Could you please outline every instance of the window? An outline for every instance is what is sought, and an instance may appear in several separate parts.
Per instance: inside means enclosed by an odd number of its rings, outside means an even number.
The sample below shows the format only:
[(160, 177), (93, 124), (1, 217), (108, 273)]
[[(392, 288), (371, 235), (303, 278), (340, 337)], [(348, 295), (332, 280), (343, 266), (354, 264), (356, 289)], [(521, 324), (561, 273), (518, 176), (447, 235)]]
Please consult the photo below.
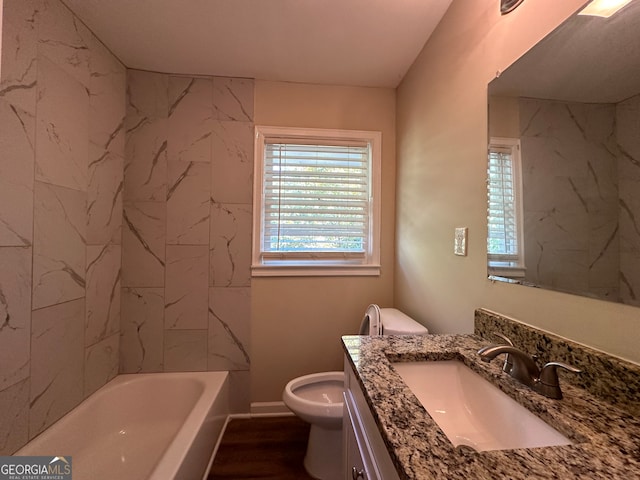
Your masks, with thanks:
[(519, 140), (507, 138), (492, 138), (489, 147), (488, 172), (488, 235), (487, 246), (490, 274), (500, 276), (523, 277), (525, 272), (523, 247), (522, 220), (520, 146)]
[(380, 181), (381, 133), (377, 132), (269, 127), (257, 126), (255, 143), (254, 225), (252, 271), (254, 276), (273, 275), (376, 275), (380, 273), (379, 235), (380, 229)]

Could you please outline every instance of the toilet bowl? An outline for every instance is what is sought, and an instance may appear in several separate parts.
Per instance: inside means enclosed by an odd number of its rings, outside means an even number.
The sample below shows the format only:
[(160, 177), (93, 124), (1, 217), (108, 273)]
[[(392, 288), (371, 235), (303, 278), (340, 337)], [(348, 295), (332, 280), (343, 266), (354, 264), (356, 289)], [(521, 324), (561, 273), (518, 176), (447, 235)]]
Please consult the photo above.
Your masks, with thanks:
[(324, 480), (341, 478), (341, 463), (335, 461), (342, 456), (342, 428), (343, 406), (344, 372), (325, 372), (307, 375), (293, 379), (287, 384), (283, 393), (283, 401), (288, 408), (300, 418), (311, 424), (304, 466), (308, 473), (315, 478)]
[[(291, 380), (286, 386), (283, 393), (283, 401), (288, 408), (300, 418), (311, 424), (304, 464), (307, 471), (312, 477), (322, 480), (331, 480), (343, 478), (344, 474), (342, 467), (342, 422), (344, 403), (343, 397), (344, 383), (344, 372), (323, 372), (302, 376)], [(429, 333), (425, 327), (398, 310), (390, 308), (381, 309), (373, 303), (366, 310), (360, 328), (360, 335), (423, 335)]]

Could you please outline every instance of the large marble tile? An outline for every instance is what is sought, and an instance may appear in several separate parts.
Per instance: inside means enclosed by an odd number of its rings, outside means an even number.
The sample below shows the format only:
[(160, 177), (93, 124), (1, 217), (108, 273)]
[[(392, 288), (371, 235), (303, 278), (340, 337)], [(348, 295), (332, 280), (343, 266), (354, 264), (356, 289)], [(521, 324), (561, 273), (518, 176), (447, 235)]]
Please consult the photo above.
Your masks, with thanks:
[(168, 245), (166, 255), (165, 313), (164, 317), (165, 329), (206, 329), (208, 322), (207, 316), (208, 304), (208, 258), (209, 252), (207, 246), (172, 246)]
[(127, 71), (127, 122), (133, 117), (167, 118), (168, 114), (168, 94), (169, 76), (165, 74), (129, 69)]
[(79, 82), (85, 87), (89, 88), (90, 77), (89, 60), (89, 50), (86, 40), (91, 34), (81, 21), (67, 8), (58, 0), (41, 0), (39, 7), (38, 23), (39, 43), (38, 47), (39, 53), (45, 56), (65, 70), (65, 72)]
[(35, 118), (30, 114), (10, 104), (0, 95), (0, 161), (0, 246), (23, 245), (31, 245), (33, 234), (33, 173), (35, 157), (34, 145), (35, 139)]
[(5, 0), (4, 5), (2, 23), (2, 40), (1, 59), (2, 65), (0, 81), (0, 98), (4, 98), (7, 102), (19, 109), (26, 112), (35, 118), (36, 90), (36, 81), (37, 31), (34, 19), (37, 15), (37, 0)]
[(121, 249), (119, 245), (110, 244), (102, 246), (87, 246), (87, 263), (86, 314), (85, 345), (92, 345), (118, 332), (120, 328), (120, 303)]
[(0, 247), (0, 391), (25, 379), (29, 374), (29, 354), (31, 319), (31, 271), (32, 249), (28, 247)]
[(119, 368), (119, 334), (117, 333), (85, 349), (85, 354), (84, 397), (87, 397), (104, 385), (118, 374)]
[(40, 182), (36, 182), (35, 187), (33, 285), (33, 308), (36, 309), (85, 296), (85, 276), (86, 212), (85, 193), (79, 191)]
[(5, 456), (11, 455), (28, 441), (29, 395), (30, 383), (28, 379), (0, 391), (0, 455)]
[(210, 288), (209, 295), (209, 337), (208, 370), (248, 370), (250, 365), (250, 310), (250, 288)]
[(254, 118), (254, 81), (250, 79), (223, 77), (214, 77), (214, 85), (213, 100), (217, 120), (224, 120), (246, 122), (252, 122)]
[(164, 299), (164, 288), (122, 288), (122, 299), (120, 351), (120, 372), (127, 373), (158, 372), (163, 371), (163, 356), (164, 352), (163, 331)]
[(138, 122), (127, 127), (125, 155), (124, 198), (128, 201), (165, 201), (167, 193), (167, 118), (137, 117)]
[(245, 204), (252, 203), (253, 173), (253, 124), (246, 122), (235, 122), (223, 121), (214, 123), (213, 156), (211, 190), (211, 195), (214, 201), (220, 203), (238, 203)]
[(164, 363), (165, 371), (169, 372), (176, 371), (207, 371), (207, 329), (203, 330), (166, 330), (164, 336)]
[(32, 318), (31, 353), (31, 379), (29, 433), (31, 439), (77, 405), (83, 399), (84, 329), (85, 300), (81, 299), (34, 311)]
[(209, 177), (210, 165), (205, 163), (188, 162), (190, 163), (170, 163), (168, 169), (169, 188), (167, 194), (167, 244), (175, 244), (207, 245), (209, 241), (209, 206), (210, 194)]
[(166, 205), (161, 202), (136, 202), (124, 204), (123, 221), (123, 229), (122, 282), (123, 286), (164, 287), (165, 257)]
[(209, 163), (212, 155), (212, 142), (213, 96), (213, 80), (209, 78), (199, 78), (171, 76), (169, 80), (169, 121), (168, 154), (169, 162), (202, 162)]
[(45, 57), (40, 56), (38, 60), (38, 92), (36, 132), (36, 180), (79, 190), (86, 191), (87, 187), (89, 115), (89, 97), (87, 89), (66, 72)]
[(121, 243), (122, 231), (123, 188), (124, 184), (123, 172), (124, 160), (121, 156), (104, 151), (94, 144), (90, 144), (89, 180), (87, 195), (87, 244), (96, 245), (111, 243)]
[(227, 286), (250, 286), (251, 276), (252, 205), (223, 204), (213, 203), (211, 207), (210, 259), (210, 285), (218, 287)]
[(105, 152), (111, 152), (124, 157), (126, 104), (126, 69), (93, 34), (88, 40), (90, 52), (90, 69), (91, 73), (89, 89), (90, 97), (89, 140)]

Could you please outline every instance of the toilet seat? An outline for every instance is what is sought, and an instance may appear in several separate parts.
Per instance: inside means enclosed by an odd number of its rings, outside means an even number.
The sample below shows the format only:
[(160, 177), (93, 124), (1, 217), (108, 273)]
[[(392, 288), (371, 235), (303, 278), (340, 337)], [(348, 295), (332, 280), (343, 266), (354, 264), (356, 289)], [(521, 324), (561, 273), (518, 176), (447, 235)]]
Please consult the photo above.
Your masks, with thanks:
[(366, 335), (375, 336), (382, 335), (381, 312), (380, 308), (377, 304), (372, 304), (367, 307), (361, 325), (359, 335)]

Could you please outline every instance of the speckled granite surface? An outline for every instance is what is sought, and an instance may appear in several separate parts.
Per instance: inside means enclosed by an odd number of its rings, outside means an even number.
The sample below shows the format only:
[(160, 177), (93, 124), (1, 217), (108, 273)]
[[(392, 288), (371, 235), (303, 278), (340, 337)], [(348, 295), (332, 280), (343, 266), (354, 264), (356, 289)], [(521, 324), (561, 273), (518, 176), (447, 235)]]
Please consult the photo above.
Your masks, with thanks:
[(577, 375), (558, 370), (562, 384), (569, 383), (584, 389), (608, 402), (627, 409), (636, 416), (640, 416), (640, 366), (605, 354), (585, 346), (529, 326), (485, 309), (478, 309), (475, 313), (475, 333), (488, 340), (488, 343), (505, 343), (493, 335), (493, 332), (500, 332), (510, 338), (516, 347), (530, 354), (537, 355), (539, 365), (552, 361), (561, 361), (575, 366), (581, 369), (584, 373)]
[[(500, 357), (489, 364), (480, 361), (476, 351), (489, 343), (477, 335), (430, 335), (425, 336), (396, 336), (382, 337), (348, 336), (342, 338), (345, 351), (401, 479), (488, 479), (621, 479), (640, 478), (640, 420), (628, 411), (609, 405), (583, 389), (563, 383), (564, 400), (548, 399), (528, 389), (502, 372)], [(476, 452), (460, 449), (456, 450), (392, 367), (391, 361), (444, 360), (458, 359), (497, 386), (573, 441), (573, 445), (543, 448)]]

